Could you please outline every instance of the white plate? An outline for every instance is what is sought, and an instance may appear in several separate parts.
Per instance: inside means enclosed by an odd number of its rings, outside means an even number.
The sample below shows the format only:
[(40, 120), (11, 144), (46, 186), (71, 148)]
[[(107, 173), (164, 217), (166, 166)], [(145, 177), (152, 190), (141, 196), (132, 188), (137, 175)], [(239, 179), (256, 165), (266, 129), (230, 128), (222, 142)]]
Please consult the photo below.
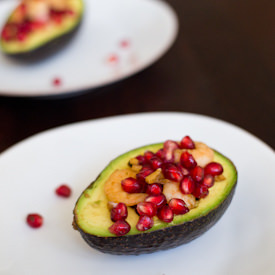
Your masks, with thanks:
[[(275, 192), (274, 177), (275, 158), (273, 150), (256, 138), (243, 130), (232, 125), (218, 120), (198, 115), (179, 113), (149, 113), (94, 120), (75, 124), (43, 132), (16, 145), (0, 155), (0, 218), (1, 222), (0, 233), (0, 274), (46, 274), (57, 274), (146, 275), (205, 274), (214, 275), (275, 274), (274, 250), (275, 246), (275, 211), (274, 196)], [(190, 243), (174, 249), (141, 256), (114, 256), (98, 252), (87, 245), (81, 238), (79, 233), (73, 230), (71, 224), (74, 204), (83, 189), (92, 181), (111, 159), (124, 152), (139, 146), (169, 139), (179, 139), (188, 133), (193, 139), (204, 141), (233, 160), (237, 166), (239, 177), (236, 193), (228, 210), (219, 222), (201, 237)], [(31, 229), (25, 223), (25, 215), (31, 212), (39, 212), (45, 217), (45, 225), (39, 229)], [(61, 199), (54, 194), (54, 189), (62, 182), (68, 183), (73, 188), (73, 196), (68, 199)]]
[[(168, 50), (173, 43), (177, 34), (178, 26), (176, 15), (169, 5), (159, 0), (90, 0), (85, 2), (85, 14), (81, 28), (72, 41), (58, 53), (40, 63), (30, 65), (22, 64), (12, 61), (0, 52), (0, 95), (15, 96), (44, 96), (65, 95), (69, 93), (94, 88), (117, 81), (136, 73), (155, 62)], [(14, 7), (15, 1), (0, 1), (0, 26), (3, 26), (7, 16)], [(53, 81), (56, 77), (62, 81), (60, 86), (53, 85)]]

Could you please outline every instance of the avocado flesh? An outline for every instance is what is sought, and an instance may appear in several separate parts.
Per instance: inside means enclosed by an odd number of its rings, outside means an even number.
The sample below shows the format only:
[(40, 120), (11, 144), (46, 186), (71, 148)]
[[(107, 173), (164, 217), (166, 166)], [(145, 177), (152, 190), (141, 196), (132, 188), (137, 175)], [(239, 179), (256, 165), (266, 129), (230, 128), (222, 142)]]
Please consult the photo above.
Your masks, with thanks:
[[(148, 150), (155, 152), (164, 146), (160, 143), (139, 148), (128, 152), (114, 159), (102, 172), (99, 176), (81, 195), (76, 204), (74, 211), (74, 220), (75, 226), (79, 229), (82, 236), (86, 239), (92, 236), (103, 237), (102, 239), (120, 238), (133, 236), (144, 235), (160, 231), (165, 231), (166, 228), (175, 227), (185, 224), (189, 224), (203, 217), (211, 216), (218, 208), (222, 208), (224, 213), (232, 198), (237, 180), (237, 172), (232, 162), (221, 154), (215, 151), (214, 161), (221, 163), (224, 169), (225, 180), (215, 183), (214, 186), (209, 189), (209, 194), (205, 199), (200, 199), (198, 207), (191, 209), (186, 215), (176, 215), (171, 223), (166, 223), (161, 221), (156, 217), (154, 217), (154, 226), (143, 233), (137, 230), (136, 225), (139, 217), (133, 209), (128, 207), (129, 212), (127, 220), (131, 227), (130, 233), (122, 237), (115, 237), (110, 233), (108, 229), (113, 223), (110, 218), (110, 212), (107, 206), (108, 201), (104, 191), (104, 184), (107, 178), (112, 174), (115, 169), (124, 169), (128, 167), (128, 160)], [(220, 215), (216, 215), (213, 220), (214, 220)], [(228, 201), (227, 204), (223, 202)]]
[[(81, 21), (83, 14), (84, 7), (82, 0), (68, 0), (70, 9), (74, 11), (74, 16), (69, 16), (65, 17), (61, 24), (57, 24), (51, 23), (46, 26), (40, 31), (35, 31), (29, 34), (25, 41), (18, 41), (14, 40), (10, 41), (6, 41), (3, 39), (0, 40), (0, 45), (3, 52), (9, 55), (23, 55), (26, 53), (33, 52), (49, 43), (53, 42), (59, 38), (67, 35), (72, 32), (77, 28)], [(13, 12), (8, 19), (7, 22), (12, 22)]]

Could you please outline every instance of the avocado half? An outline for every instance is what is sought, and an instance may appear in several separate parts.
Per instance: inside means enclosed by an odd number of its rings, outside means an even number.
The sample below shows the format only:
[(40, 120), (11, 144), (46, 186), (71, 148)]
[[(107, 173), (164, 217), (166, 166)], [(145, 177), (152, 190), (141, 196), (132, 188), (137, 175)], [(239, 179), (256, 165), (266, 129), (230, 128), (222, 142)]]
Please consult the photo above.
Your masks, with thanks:
[(84, 240), (92, 247), (102, 252), (107, 253), (120, 255), (124, 254), (129, 255), (135, 255), (154, 252), (171, 248), (187, 243), (200, 236), (214, 225), (221, 217), (228, 207), (233, 197), (237, 182), (237, 171), (233, 163), (227, 158), (214, 150), (214, 161), (218, 162), (223, 165), (225, 180), (219, 182), (209, 189), (209, 195), (205, 198), (200, 200), (198, 207), (192, 209), (187, 213), (183, 215), (177, 215), (171, 223), (165, 223), (154, 216), (154, 226), (150, 229), (144, 232), (138, 231), (135, 226), (138, 220), (138, 216), (134, 209), (128, 206), (128, 216), (126, 220), (131, 226), (130, 232), (123, 236), (118, 237), (111, 234), (108, 229), (112, 224), (110, 217), (110, 212), (107, 206), (108, 201), (104, 191), (104, 184), (115, 169), (127, 169), (129, 160), (134, 157), (143, 153), (148, 150), (154, 152), (163, 147), (163, 143), (159, 143), (135, 149), (124, 154), (111, 161), (94, 182), (89, 185), (83, 192), (76, 203), (74, 210), (74, 218), (73, 225), (75, 229), (79, 231)]
[[(81, 24), (83, 17), (84, 9), (84, 5), (82, 0), (67, 0), (70, 8), (73, 13), (73, 16), (67, 16), (63, 19), (61, 23), (57, 24), (50, 24), (39, 30), (34, 31), (30, 33), (24, 41), (16, 40), (11, 40), (7, 41), (1, 35), (0, 43), (0, 47), (3, 53), (12, 58), (23, 61), (37, 61), (47, 57), (57, 52), (61, 49), (72, 39), (79, 28)], [(3, 27), (7, 24), (13, 21), (16, 9), (10, 14)]]

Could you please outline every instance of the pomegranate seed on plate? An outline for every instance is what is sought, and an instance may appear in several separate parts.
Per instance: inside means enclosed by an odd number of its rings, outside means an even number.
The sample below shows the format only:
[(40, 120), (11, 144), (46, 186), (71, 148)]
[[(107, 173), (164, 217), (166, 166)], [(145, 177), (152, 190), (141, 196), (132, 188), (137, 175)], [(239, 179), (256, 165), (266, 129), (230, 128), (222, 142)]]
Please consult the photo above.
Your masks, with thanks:
[(155, 156), (154, 156), (150, 159), (149, 163), (150, 162), (152, 168), (155, 170), (161, 167), (161, 166), (163, 162), (162, 161), (159, 157)]
[(189, 152), (186, 151), (182, 153), (180, 159), (180, 163), (181, 161), (182, 166), (188, 169), (192, 169), (196, 167), (197, 165), (197, 163), (194, 158)]
[(140, 216), (140, 217), (136, 225), (137, 230), (141, 231), (145, 231), (151, 228), (152, 228), (152, 227), (154, 223), (152, 218), (147, 216)]
[(150, 151), (146, 151), (144, 154), (145, 161), (147, 161), (147, 162), (151, 160), (151, 159), (154, 155), (154, 153)]
[(140, 172), (136, 175), (137, 180), (144, 181), (147, 176), (154, 172), (154, 170), (152, 169), (147, 167), (143, 167)]
[(170, 140), (166, 140), (168, 141), (165, 141), (163, 147), (163, 151), (164, 159), (167, 161), (173, 161), (174, 157), (173, 153), (175, 152), (173, 151), (179, 148), (178, 144), (174, 141)]
[(58, 188), (57, 187), (55, 191), (58, 196), (65, 197), (70, 197), (71, 193), (71, 190), (69, 186), (64, 184), (62, 186), (61, 184)]
[(185, 213), (189, 212), (189, 210), (185, 203), (182, 199), (174, 198), (169, 201), (169, 206), (172, 210), (175, 215), (185, 214)]
[(206, 175), (209, 174), (213, 176), (217, 176), (222, 174), (223, 172), (223, 168), (221, 164), (216, 162), (212, 162), (208, 164), (207, 164), (205, 168), (204, 169)]
[(172, 210), (168, 205), (165, 205), (159, 209), (157, 215), (159, 219), (167, 223), (169, 223), (173, 220), (174, 216), (174, 214)]
[(28, 214), (26, 220), (29, 226), (33, 227), (34, 228), (38, 228), (42, 226), (43, 222), (43, 218), (40, 214), (34, 213), (32, 214)]
[(130, 177), (121, 181), (121, 185), (123, 190), (128, 193), (139, 193), (141, 192), (143, 187), (140, 182), (135, 179), (135, 178)]
[(116, 221), (121, 220), (125, 220), (127, 218), (128, 214), (127, 206), (123, 203), (119, 203), (114, 207), (112, 208), (111, 213), (111, 220), (115, 222)]
[(162, 161), (164, 158), (164, 154), (163, 149), (159, 149), (156, 153), (155, 155), (161, 159)]
[(127, 222), (128, 221), (123, 220), (119, 220), (117, 221), (109, 227), (109, 231), (113, 234), (117, 236), (122, 236), (126, 234), (130, 231), (131, 227), (130, 226)]
[(195, 188), (195, 183), (193, 179), (189, 176), (185, 177), (184, 177), (182, 181), (180, 183), (180, 191), (184, 194), (189, 194), (193, 193), (193, 192)]
[(52, 84), (55, 86), (60, 86), (61, 84), (61, 79), (57, 77), (53, 79)]
[(194, 149), (195, 147), (195, 145), (193, 141), (189, 136), (185, 136), (180, 142), (180, 148), (185, 149)]
[(145, 216), (152, 217), (156, 215), (157, 209), (155, 204), (151, 202), (142, 202), (137, 204), (137, 212), (138, 212), (140, 216)]
[(173, 181), (180, 182), (182, 180), (183, 176), (183, 175), (180, 170), (175, 164), (171, 163), (165, 163), (162, 167), (162, 171), (165, 178)]
[(141, 155), (139, 155), (135, 158), (138, 159), (140, 165), (143, 165), (145, 162), (145, 157)]

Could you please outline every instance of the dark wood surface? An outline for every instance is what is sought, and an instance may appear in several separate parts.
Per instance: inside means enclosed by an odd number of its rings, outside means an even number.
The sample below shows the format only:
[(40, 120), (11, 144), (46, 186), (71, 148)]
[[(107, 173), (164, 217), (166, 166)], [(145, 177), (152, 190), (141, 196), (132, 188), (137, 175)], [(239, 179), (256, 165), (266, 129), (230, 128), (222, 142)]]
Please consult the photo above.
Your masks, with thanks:
[(167, 54), (149, 68), (123, 81), (72, 97), (47, 100), (35, 99), (21, 99), (0, 97), (0, 152), (21, 140), (34, 134), (50, 128), (84, 120), (123, 114), (153, 111), (175, 111), (196, 113), (218, 118), (239, 126), (255, 135), (274, 148), (275, 144), (275, 72), (274, 63), (275, 41), (274, 0), (268, 0), (196, 0), (168, 0), (179, 16), (180, 28), (176, 42)]

